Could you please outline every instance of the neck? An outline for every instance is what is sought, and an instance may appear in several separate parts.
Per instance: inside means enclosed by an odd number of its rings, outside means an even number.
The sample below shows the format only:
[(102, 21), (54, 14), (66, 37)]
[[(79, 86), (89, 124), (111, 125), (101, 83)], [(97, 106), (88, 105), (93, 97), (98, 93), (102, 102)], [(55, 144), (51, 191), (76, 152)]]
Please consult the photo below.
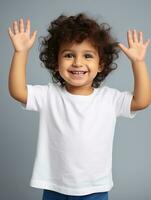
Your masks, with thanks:
[(82, 87), (84, 86), (80, 87), (81, 86), (75, 86), (67, 85), (65, 86), (68, 92), (72, 94), (79, 95), (89, 95), (93, 92), (94, 88), (91, 86)]

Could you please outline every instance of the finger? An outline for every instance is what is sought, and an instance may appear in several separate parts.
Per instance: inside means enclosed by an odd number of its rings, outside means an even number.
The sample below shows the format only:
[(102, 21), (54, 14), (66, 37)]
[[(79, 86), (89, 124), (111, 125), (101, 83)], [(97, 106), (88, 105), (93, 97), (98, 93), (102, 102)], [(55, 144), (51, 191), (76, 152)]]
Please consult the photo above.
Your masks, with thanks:
[(143, 33), (141, 32), (139, 32), (139, 41), (142, 45), (143, 43)]
[(133, 33), (133, 40), (134, 42), (138, 42), (138, 39), (137, 32), (134, 28)]
[(8, 33), (11, 39), (14, 37), (14, 33), (12, 31), (10, 27), (8, 29)]
[(127, 34), (127, 38), (129, 47), (131, 47), (133, 45), (133, 41), (132, 34), (131, 30), (128, 30)]
[(128, 48), (121, 43), (118, 44), (118, 45), (125, 54), (127, 54), (128, 50)]
[(26, 31), (25, 32), (29, 34), (30, 34), (30, 21), (31, 20), (27, 19), (26, 24)]
[(18, 28), (17, 21), (15, 21), (14, 20), (13, 25), (14, 34), (18, 34), (19, 32)]
[(22, 34), (24, 31), (24, 23), (22, 17), (19, 21), (19, 30)]

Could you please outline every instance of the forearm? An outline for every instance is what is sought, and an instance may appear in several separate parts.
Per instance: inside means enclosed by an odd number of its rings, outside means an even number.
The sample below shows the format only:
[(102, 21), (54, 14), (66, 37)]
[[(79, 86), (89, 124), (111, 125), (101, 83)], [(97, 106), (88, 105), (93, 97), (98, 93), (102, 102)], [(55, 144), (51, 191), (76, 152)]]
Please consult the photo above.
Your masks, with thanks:
[(14, 98), (21, 94), (25, 89), (26, 87), (26, 68), (28, 53), (27, 51), (23, 52), (14, 52), (14, 53), (13, 57), (9, 74), (9, 91), (12, 97), (14, 97)]
[(151, 82), (150, 80), (148, 71), (145, 62), (141, 61), (142, 62), (134, 62), (132, 63), (132, 67), (134, 75), (134, 90), (133, 97), (134, 95), (135, 104), (136, 102), (138, 106), (139, 105), (143, 107), (145, 107), (151, 103)]

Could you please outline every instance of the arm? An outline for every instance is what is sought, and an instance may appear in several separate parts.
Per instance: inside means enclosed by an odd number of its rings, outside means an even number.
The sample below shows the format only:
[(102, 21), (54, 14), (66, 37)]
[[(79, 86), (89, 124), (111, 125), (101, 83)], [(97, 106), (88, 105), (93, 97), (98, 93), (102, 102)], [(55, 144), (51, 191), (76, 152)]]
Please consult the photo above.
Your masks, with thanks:
[(134, 95), (131, 106), (131, 110), (143, 109), (150, 105), (151, 101), (151, 82), (149, 78), (149, 74), (147, 70), (147, 66), (146, 66), (145, 62), (141, 61), (143, 62), (136, 62), (132, 63), (132, 65), (134, 76), (135, 83), (134, 86), (134, 91), (133, 95)]
[(26, 30), (24, 30), (24, 23), (22, 19), (20, 19), (19, 24), (19, 28), (18, 28), (16, 20), (13, 24), (13, 32), (10, 27), (9, 30), (9, 35), (11, 40), (14, 47), (14, 54), (12, 59), (11, 66), (9, 74), (9, 78), (8, 83), (10, 95), (15, 99), (25, 104), (26, 104), (27, 99), (27, 95), (26, 76), (26, 67), (28, 56), (29, 50), (32, 46), (35, 40), (36, 34), (36, 32), (33, 32), (30, 38), (30, 22), (31, 21), (27, 20)]
[(119, 43), (120, 48), (121, 48), (126, 55), (130, 60), (132, 64), (132, 68), (134, 77), (134, 87), (133, 98), (131, 104), (131, 111), (135, 111), (137, 110), (144, 109), (151, 104), (151, 82), (149, 76), (149, 75), (145, 61), (145, 57), (148, 45), (149, 45), (150, 41), (150, 40), (145, 41), (147, 42), (143, 42), (143, 37), (142, 32), (139, 32), (139, 36), (138, 38), (138, 34), (135, 29), (133, 32), (129, 31), (128, 32), (128, 36), (127, 34), (128, 40), (129, 48), (125, 47), (123, 44)]

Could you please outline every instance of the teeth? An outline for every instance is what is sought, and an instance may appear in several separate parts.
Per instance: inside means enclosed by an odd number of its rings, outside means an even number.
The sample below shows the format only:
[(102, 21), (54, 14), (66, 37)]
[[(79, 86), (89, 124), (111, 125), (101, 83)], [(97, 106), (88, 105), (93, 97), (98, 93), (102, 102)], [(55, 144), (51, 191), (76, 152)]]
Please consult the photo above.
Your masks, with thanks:
[(82, 71), (71, 71), (71, 73), (76, 74), (83, 74), (87, 72)]

